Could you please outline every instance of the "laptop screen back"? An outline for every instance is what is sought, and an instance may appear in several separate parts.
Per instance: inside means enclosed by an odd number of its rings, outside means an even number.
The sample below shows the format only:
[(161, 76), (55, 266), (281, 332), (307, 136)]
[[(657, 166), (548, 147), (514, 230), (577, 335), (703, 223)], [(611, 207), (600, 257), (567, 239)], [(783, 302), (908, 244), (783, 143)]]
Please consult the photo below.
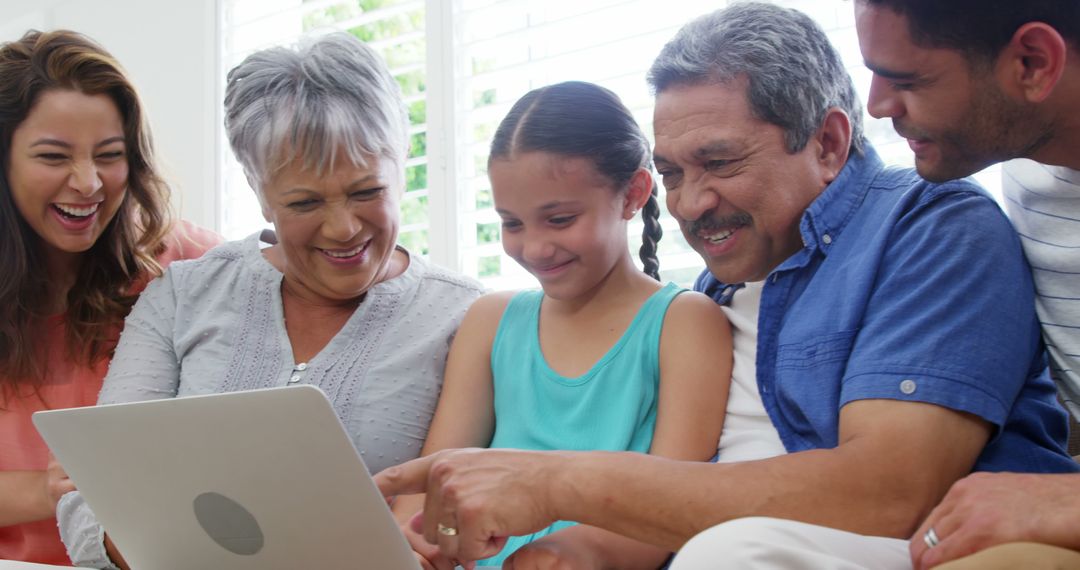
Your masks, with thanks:
[(34, 423), (132, 568), (171, 570), (198, 568), (233, 569), (358, 568), (419, 569), (386, 504), (324, 394), (312, 385), (35, 413)]

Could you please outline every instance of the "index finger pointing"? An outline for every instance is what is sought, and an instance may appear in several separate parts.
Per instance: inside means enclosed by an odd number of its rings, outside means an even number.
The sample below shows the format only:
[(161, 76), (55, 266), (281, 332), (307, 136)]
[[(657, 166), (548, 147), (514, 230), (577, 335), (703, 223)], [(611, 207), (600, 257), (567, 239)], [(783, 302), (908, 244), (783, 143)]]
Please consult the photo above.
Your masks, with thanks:
[(413, 494), (425, 492), (430, 467), (434, 456), (428, 456), (409, 461), (405, 463), (385, 469), (374, 476), (374, 481), (384, 496), (389, 497), (400, 495)]

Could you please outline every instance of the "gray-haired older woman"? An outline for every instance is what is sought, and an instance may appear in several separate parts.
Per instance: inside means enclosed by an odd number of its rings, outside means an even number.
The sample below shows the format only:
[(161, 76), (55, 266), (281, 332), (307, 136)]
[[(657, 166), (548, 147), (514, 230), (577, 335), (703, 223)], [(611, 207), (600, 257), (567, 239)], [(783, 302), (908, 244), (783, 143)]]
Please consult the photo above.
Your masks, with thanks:
[[(295, 49), (273, 48), (252, 54), (228, 74), (225, 123), (230, 143), (277, 234), (265, 248), (259, 234), (220, 246), (193, 263), (178, 262), (147, 288), (128, 319), (98, 404), (155, 399), (306, 383), (322, 387), (372, 472), (418, 456), (438, 397), (449, 341), (468, 305), (482, 292), (477, 283), (431, 265), (396, 246), (408, 135), (408, 118), (396, 83), (377, 54), (348, 34), (330, 34)], [(99, 526), (77, 493), (66, 494), (58, 507), (61, 534), (73, 562), (81, 566), (110, 567), (121, 561), (109, 543), (108, 556)]]

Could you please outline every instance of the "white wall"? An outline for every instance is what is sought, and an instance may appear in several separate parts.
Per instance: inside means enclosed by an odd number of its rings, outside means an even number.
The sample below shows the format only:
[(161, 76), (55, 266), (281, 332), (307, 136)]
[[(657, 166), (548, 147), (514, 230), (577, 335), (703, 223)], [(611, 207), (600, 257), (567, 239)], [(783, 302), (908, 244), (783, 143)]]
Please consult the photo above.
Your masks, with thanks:
[(217, 229), (219, 217), (217, 199), (219, 144), (216, 134), (220, 118), (220, 71), (218, 66), (219, 34), (217, 0), (1, 0), (0, 5), (0, 41), (16, 40), (30, 27), (40, 29), (69, 28), (88, 35), (108, 49), (129, 72), (142, 96), (151, 125), (163, 172), (174, 189), (174, 203), (181, 216), (204, 227)]

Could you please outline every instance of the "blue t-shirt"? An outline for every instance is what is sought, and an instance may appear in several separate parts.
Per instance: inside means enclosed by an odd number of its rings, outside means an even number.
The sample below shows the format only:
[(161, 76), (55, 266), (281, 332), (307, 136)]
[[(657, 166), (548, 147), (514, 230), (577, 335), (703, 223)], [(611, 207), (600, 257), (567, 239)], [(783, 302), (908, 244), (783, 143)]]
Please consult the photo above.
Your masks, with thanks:
[[(848, 402), (864, 399), (890, 399), (930, 403), (979, 416), (998, 428), (974, 466), (974, 471), (1075, 472), (1079, 466), (1065, 453), (1066, 415), (1055, 400), (1055, 389), (1048, 376), (1033, 296), (1032, 280), (1016, 234), (998, 205), (978, 185), (966, 180), (935, 184), (922, 180), (910, 169), (886, 169), (872, 148), (863, 156), (852, 156), (841, 173), (811, 205), (801, 218), (800, 231), (805, 246), (775, 269), (765, 281), (760, 307), (756, 375), (764, 405), (788, 452), (837, 447), (840, 410)], [(720, 283), (706, 271), (694, 287), (724, 304), (739, 287)]]
[[(538, 450), (631, 451), (646, 453), (650, 450), (656, 422), (660, 375), (659, 348), (663, 322), (669, 305), (684, 289), (669, 283), (647, 299), (621, 337), (586, 373), (574, 378), (565, 377), (550, 368), (542, 352), (539, 339), (539, 317), (543, 291), (525, 291), (515, 294), (506, 307), (493, 342), (491, 361), (494, 388), (495, 430), (490, 447)], [(523, 545), (574, 523), (559, 521), (545, 529), (527, 536), (511, 537), (504, 549), (495, 557), (482, 561), (483, 565), (501, 565), (503, 560)]]

